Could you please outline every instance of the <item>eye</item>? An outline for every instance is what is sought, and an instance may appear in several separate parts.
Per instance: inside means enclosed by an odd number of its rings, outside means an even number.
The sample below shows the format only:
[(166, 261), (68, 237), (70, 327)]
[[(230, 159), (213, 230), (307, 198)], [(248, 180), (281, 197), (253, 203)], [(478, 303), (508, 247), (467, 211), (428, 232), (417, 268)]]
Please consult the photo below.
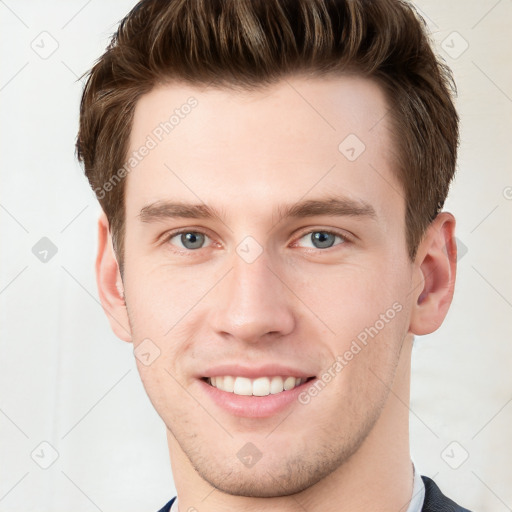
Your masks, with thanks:
[(324, 249), (329, 248), (335, 245), (338, 245), (348, 240), (345, 237), (339, 234), (327, 231), (320, 230), (318, 231), (314, 231), (307, 233), (300, 238), (299, 241), (304, 240), (305, 242), (305, 247), (318, 249)]
[[(179, 232), (173, 233), (168, 236), (168, 242), (180, 248), (190, 250), (194, 250), (202, 248), (207, 240), (210, 240), (206, 234), (196, 231), (183, 231)], [(172, 241), (176, 239), (176, 243)]]

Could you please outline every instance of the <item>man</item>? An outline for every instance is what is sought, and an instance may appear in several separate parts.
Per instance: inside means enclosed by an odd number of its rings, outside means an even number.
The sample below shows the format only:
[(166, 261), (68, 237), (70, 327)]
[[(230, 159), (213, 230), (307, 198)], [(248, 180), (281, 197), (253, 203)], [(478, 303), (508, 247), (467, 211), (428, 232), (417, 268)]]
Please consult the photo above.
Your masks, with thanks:
[(148, 396), (165, 424), (177, 495), (161, 511), (305, 510), (310, 511), (418, 511), (465, 510), (444, 496), (433, 481), (416, 473), (409, 454), (408, 415), (412, 337), (429, 333), (440, 327), (452, 300), (456, 271), (455, 218), (442, 209), (455, 168), (459, 121), (450, 96), (450, 72), (436, 60), (418, 17), (408, 4), (394, 0), (223, 0), (141, 1), (122, 22), (109, 47), (91, 71), (83, 94), (77, 151), (104, 212), (99, 221), (99, 247), (96, 268), (100, 298), (116, 335), (133, 344), (139, 371)]

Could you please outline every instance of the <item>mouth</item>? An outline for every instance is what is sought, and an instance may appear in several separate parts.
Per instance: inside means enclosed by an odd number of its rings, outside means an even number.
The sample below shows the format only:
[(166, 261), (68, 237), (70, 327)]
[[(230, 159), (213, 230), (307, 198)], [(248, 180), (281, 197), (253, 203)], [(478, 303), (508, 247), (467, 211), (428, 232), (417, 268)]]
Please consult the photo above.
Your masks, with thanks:
[(310, 377), (280, 376), (263, 376), (254, 379), (240, 376), (225, 375), (227, 376), (221, 376), (203, 377), (202, 380), (211, 386), (219, 390), (236, 395), (243, 396), (265, 397), (265, 396), (278, 394), (292, 390), (315, 378), (314, 376)]
[(204, 369), (196, 377), (201, 395), (225, 413), (231, 416), (250, 418), (268, 418), (280, 414), (286, 414), (290, 407), (302, 407), (299, 397), (317, 378), (311, 370), (307, 371), (299, 366), (284, 365), (274, 362), (256, 366), (249, 366), (239, 363), (227, 363)]

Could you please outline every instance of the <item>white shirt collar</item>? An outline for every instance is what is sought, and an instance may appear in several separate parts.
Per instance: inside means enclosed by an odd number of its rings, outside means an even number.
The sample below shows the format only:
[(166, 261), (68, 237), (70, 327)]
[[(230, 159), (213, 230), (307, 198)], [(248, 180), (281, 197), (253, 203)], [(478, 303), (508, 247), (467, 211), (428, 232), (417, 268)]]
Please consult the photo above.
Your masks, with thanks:
[(414, 463), (413, 464), (413, 487), (412, 496), (407, 512), (421, 512), (424, 503), (425, 493), (425, 487), (420, 475), (416, 470)]

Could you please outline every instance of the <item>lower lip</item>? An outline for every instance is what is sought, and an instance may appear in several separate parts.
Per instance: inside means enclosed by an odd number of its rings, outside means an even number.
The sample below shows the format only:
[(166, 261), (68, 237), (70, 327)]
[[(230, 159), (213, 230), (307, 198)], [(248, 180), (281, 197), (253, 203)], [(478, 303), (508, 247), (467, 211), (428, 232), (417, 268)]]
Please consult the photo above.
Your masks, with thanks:
[(312, 379), (292, 389), (274, 394), (270, 394), (266, 396), (246, 396), (220, 390), (202, 380), (198, 381), (206, 394), (220, 407), (235, 416), (254, 418), (263, 418), (272, 416), (284, 410), (293, 403), (298, 403), (298, 395), (312, 384), (317, 379)]

